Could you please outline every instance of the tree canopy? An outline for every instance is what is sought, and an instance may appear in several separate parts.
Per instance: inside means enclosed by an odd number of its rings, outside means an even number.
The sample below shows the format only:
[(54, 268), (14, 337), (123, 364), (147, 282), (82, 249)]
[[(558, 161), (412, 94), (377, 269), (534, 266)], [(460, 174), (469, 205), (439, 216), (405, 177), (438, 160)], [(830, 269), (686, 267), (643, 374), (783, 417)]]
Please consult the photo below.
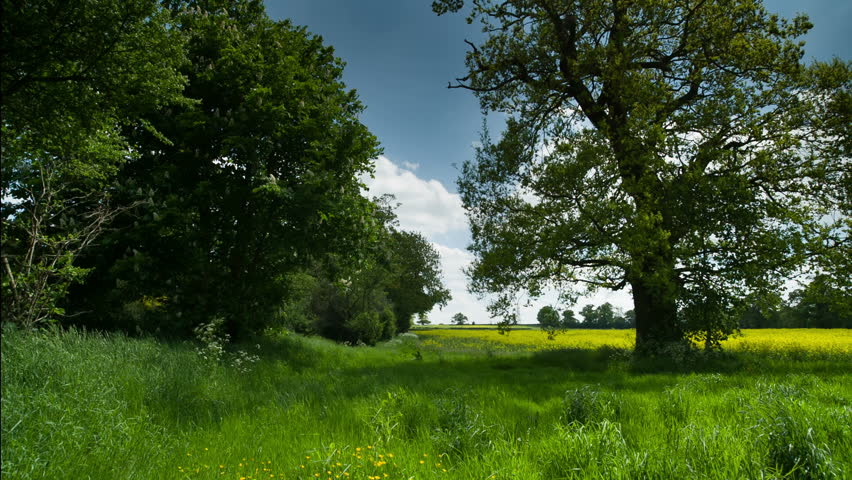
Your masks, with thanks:
[[(322, 39), (288, 22), (269, 19), (260, 0), (224, 1), (93, 0), (80, 2), (48, 1), (31, 4), (4, 1), (2, 58), (3, 278), (3, 313), (31, 311), (31, 323), (60, 320), (93, 326), (189, 335), (198, 324), (222, 325), (233, 338), (278, 322), (284, 309), (318, 286), (303, 272), (330, 257), (346, 272), (380, 272), (397, 283), (381, 282), (387, 308), (366, 311), (356, 322), (370, 323), (375, 312), (392, 332), (409, 328), (411, 319), (449, 297), (439, 281), (438, 256), (419, 234), (386, 229), (382, 206), (362, 196), (362, 177), (369, 174), (380, 151), (378, 141), (358, 119), (364, 105), (342, 82), (343, 63)], [(379, 258), (387, 260), (381, 270), (374, 268)], [(354, 279), (368, 283), (367, 273)]]
[(464, 314), (460, 312), (457, 313), (452, 316), (452, 323), (459, 326), (467, 324), (469, 320), (467, 316)]
[[(756, 0), (485, 0), (473, 2), (468, 21), (481, 21), (487, 38), (479, 44), (469, 43), (467, 74), (450, 87), (474, 91), (483, 109), (507, 114), (507, 126), (496, 142), (485, 132), (475, 160), (465, 163), (458, 186), (472, 226), (474, 262), (470, 272), (474, 291), (498, 295), (491, 309), (511, 323), (516, 294), (525, 290), (534, 296), (551, 286), (574, 296), (580, 287), (617, 289), (630, 288), (634, 299), (637, 350), (651, 351), (689, 336), (705, 337), (712, 345), (736, 328), (730, 309), (751, 292), (775, 289), (784, 277), (831, 254), (849, 259), (850, 123), (849, 64), (838, 60), (804, 66), (801, 38), (812, 26), (804, 15), (788, 21), (770, 13)], [(462, 9), (462, 0), (435, 1), (432, 8), (440, 14)]]
[(374, 199), (376, 220), (384, 227), (360, 264), (343, 261), (343, 255), (332, 255), (315, 265), (310, 273), (316, 286), (307, 292), (309, 299), (307, 308), (290, 309), (287, 314), (299, 321), (304, 317), (308, 321), (300, 328), (305, 331), (316, 331), (327, 337), (345, 341), (371, 344), (390, 338), (393, 334), (407, 332), (411, 327), (415, 316), (420, 317), (420, 324), (427, 324), (426, 314), (435, 306), (445, 306), (451, 297), (441, 280), (440, 258), (434, 247), (420, 234), (399, 229), (392, 195)]
[(173, 27), (172, 13), (153, 0), (107, 0), (76, 2), (49, 0), (37, 2), (3, 2), (0, 86), (2, 93), (2, 205), (3, 305), (4, 319), (31, 324), (51, 319), (63, 311), (57, 304), (72, 283), (82, 281), (87, 271), (74, 263), (80, 253), (98, 237), (110, 220), (123, 209), (114, 203), (116, 173), (139, 152), (127, 132), (141, 129), (157, 134), (145, 117), (156, 109), (187, 103), (182, 94), (186, 79), (179, 69), (186, 65), (184, 35)]
[(558, 311), (551, 306), (544, 306), (537, 312), (537, 321), (542, 329), (553, 329), (560, 328), (562, 325)]

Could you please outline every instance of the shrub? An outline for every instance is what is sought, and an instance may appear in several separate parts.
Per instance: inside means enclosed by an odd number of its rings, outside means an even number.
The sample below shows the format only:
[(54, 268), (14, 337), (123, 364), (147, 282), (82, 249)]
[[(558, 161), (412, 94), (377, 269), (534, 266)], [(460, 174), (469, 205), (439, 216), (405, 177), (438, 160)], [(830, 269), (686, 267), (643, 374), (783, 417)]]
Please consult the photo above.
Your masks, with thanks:
[(385, 326), (379, 313), (374, 311), (363, 311), (354, 316), (352, 319), (346, 322), (346, 328), (351, 332), (353, 337), (352, 341), (359, 341), (369, 345), (375, 345), (382, 337), (385, 330)]

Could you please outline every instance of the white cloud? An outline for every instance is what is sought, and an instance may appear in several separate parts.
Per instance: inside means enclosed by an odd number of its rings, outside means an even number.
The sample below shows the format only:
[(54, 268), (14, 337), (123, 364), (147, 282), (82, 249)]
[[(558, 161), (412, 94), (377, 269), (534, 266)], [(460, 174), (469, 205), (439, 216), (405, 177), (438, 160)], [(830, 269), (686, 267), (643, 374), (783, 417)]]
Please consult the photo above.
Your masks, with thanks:
[(432, 324), (450, 324), (453, 315), (460, 312), (466, 315), (470, 321), (479, 324), (492, 323), (484, 304), (467, 291), (467, 280), (463, 270), (473, 261), (473, 256), (467, 251), (442, 245), (437, 243), (432, 244), (441, 256), (443, 277), (445, 287), (449, 289), (452, 295), (452, 299), (443, 309), (435, 308), (427, 315)]
[[(466, 219), (459, 195), (451, 193), (438, 180), (423, 180), (412, 172), (417, 167), (404, 162), (400, 166), (385, 157), (379, 157), (376, 161), (375, 178), (363, 178), (370, 196), (393, 194), (401, 205), (396, 211), (402, 228), (422, 233), (432, 244), (441, 257), (444, 284), (451, 292), (453, 299), (443, 309), (435, 308), (427, 315), (433, 324), (450, 324), (452, 315), (460, 312), (465, 314), (469, 320), (478, 324), (495, 323), (500, 319), (491, 319), (486, 309), (487, 301), (481, 301), (467, 291), (467, 279), (463, 270), (473, 262), (473, 255), (460, 247), (470, 239)], [(598, 305), (609, 302), (625, 311), (633, 307), (629, 293), (601, 291), (594, 295), (580, 298), (573, 308), (577, 313), (587, 303)], [(520, 323), (534, 323), (539, 309), (545, 305), (553, 305), (561, 309), (568, 307), (557, 303), (558, 294), (550, 292), (527, 305), (520, 305)], [(462, 241), (458, 246), (450, 239), (450, 246), (445, 242), (453, 237)]]
[[(473, 260), (473, 255), (464, 250), (450, 247), (433, 242), (432, 244), (441, 256), (444, 281), (444, 285), (451, 291), (453, 298), (446, 307), (433, 309), (428, 315), (429, 320), (434, 324), (450, 324), (452, 316), (459, 312), (464, 313), (470, 321), (478, 324), (495, 323), (501, 319), (492, 319), (486, 309), (486, 301), (481, 301), (467, 291), (467, 279), (463, 271)], [(535, 323), (538, 310), (545, 305), (552, 305), (561, 311), (567, 308), (572, 308), (578, 316), (583, 306), (590, 304), (597, 306), (607, 302), (624, 311), (632, 309), (633, 303), (629, 291), (615, 291), (601, 290), (592, 295), (579, 298), (576, 304), (572, 306), (558, 304), (558, 292), (548, 291), (541, 297), (530, 302), (521, 299), (519, 307), (520, 313), (519, 323)]]
[[(386, 194), (393, 194), (401, 205), (397, 210), (401, 228), (422, 233), (428, 238), (435, 234), (445, 234), (452, 231), (465, 231), (467, 227), (466, 219), (459, 195), (451, 193), (437, 180), (424, 180), (416, 176), (410, 169), (402, 168), (381, 155), (377, 160), (374, 178), (362, 178), (367, 187), (370, 196), (380, 196)], [(411, 167), (409, 163), (402, 164)]]

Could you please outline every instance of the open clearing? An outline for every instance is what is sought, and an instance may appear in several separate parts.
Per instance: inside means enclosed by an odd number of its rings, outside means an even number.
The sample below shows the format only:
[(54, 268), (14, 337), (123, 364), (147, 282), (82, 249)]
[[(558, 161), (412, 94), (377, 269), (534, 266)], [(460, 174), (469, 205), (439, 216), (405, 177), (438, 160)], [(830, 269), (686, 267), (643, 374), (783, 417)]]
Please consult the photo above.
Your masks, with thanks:
[(624, 349), (632, 331), (573, 331), (549, 341), (542, 331), (528, 330), (499, 335), (495, 330), (428, 329), (373, 348), (341, 346), (321, 339), (282, 334), (269, 335), (239, 346), (261, 357), (247, 372), (227, 361), (211, 365), (196, 354), (194, 345), (80, 332), (26, 333), (8, 326), (2, 338), (2, 478), (385, 479), (734, 478), (848, 478), (852, 463), (852, 339), (848, 330), (745, 331), (743, 337), (731, 341), (729, 354), (637, 361)]

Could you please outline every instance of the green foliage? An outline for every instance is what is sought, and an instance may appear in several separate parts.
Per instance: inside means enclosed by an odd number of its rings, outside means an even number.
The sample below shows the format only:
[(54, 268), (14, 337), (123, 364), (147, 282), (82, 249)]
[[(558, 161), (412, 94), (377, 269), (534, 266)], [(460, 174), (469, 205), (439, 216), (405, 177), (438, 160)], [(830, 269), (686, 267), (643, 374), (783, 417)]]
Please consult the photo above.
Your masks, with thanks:
[(568, 391), (563, 400), (564, 408), (563, 423), (568, 424), (574, 423), (585, 424), (596, 422), (613, 421), (617, 420), (619, 408), (617, 399), (612, 395), (598, 390), (588, 385)]
[[(480, 20), (487, 37), (467, 52), (467, 74), (454, 86), (475, 92), (483, 109), (508, 115), (506, 127), (497, 141), (484, 130), (476, 158), (463, 166), (458, 188), (471, 223), (475, 261), (471, 269), (472, 289), (496, 297), (491, 312), (512, 323), (517, 296), (525, 291), (535, 296), (552, 286), (571, 298), (584, 291), (576, 285), (617, 290), (630, 286), (634, 299), (638, 350), (643, 351), (701, 336), (712, 346), (737, 328), (729, 315), (744, 295), (777, 290), (783, 279), (805, 265), (816, 266), (841, 283), (849, 280), (849, 247), (849, 63), (840, 60), (804, 66), (800, 38), (812, 27), (807, 18), (782, 19), (751, 0), (693, 2), (684, 0), (623, 1), (581, 0), (564, 9), (553, 2), (473, 1), (468, 21)], [(463, 1), (435, 1), (432, 8), (439, 14), (460, 11)]]
[(185, 62), (184, 37), (171, 26), (171, 13), (152, 0), (111, 1), (95, 0), (82, 2), (46, 1), (35, 4), (4, 1), (2, 21), (2, 126), (2, 210), (3, 302), (4, 318), (29, 326), (63, 318), (65, 311), (61, 303), (71, 285), (82, 281), (89, 269), (79, 265), (78, 257), (85, 253), (115, 217), (127, 210), (111, 201), (118, 170), (139, 151), (123, 132), (127, 129), (146, 129), (156, 134), (143, 116), (156, 108), (185, 102), (181, 94), (185, 79), (178, 70)]
[(562, 326), (558, 312), (551, 306), (543, 306), (537, 314), (537, 321), (543, 329), (551, 329), (558, 328)]
[(575, 324), (575, 327), (580, 326), (585, 329), (622, 329), (633, 328), (632, 320), (636, 320), (632, 310), (623, 314), (611, 304), (608, 301), (596, 307), (589, 305), (585, 305), (580, 313), (583, 317), (582, 323)]
[(759, 395), (763, 401), (756, 407), (757, 427), (761, 432), (761, 446), (767, 450), (766, 464), (779, 475), (786, 478), (809, 479), (840, 478), (840, 470), (833, 460), (825, 437), (809, 427), (810, 422), (809, 413), (803, 407), (800, 400), (801, 392), (786, 386), (771, 385)]
[(396, 217), (388, 198), (374, 199), (373, 220), (382, 226), (374, 241), (369, 244), (360, 263), (354, 264), (339, 255), (327, 256), (324, 262), (316, 262), (312, 268), (292, 277), (293, 283), (283, 312), (286, 327), (303, 332), (316, 332), (328, 338), (353, 343), (374, 344), (410, 329), (414, 315), (421, 318), (436, 305), (445, 305), (450, 295), (441, 282), (440, 260), (437, 251), (422, 235), (398, 230), (396, 226)]
[(577, 328), (580, 326), (580, 322), (576, 317), (574, 311), (570, 309), (565, 309), (562, 314), (562, 324), (563, 328)]
[(402, 332), (409, 331), (414, 317), (428, 313), (435, 305), (444, 306), (451, 298), (450, 293), (444, 286), (441, 279), (441, 265), (439, 253), (426, 238), (420, 233), (392, 230), (387, 241), (390, 252), (390, 270), (386, 288), (389, 299), (393, 305), (397, 321), (397, 331)]
[(791, 291), (788, 298), (785, 302), (776, 293), (748, 299), (745, 306), (738, 312), (735, 318), (741, 328), (852, 328), (852, 300), (849, 291), (838, 287), (834, 279), (826, 275), (818, 275), (803, 288)]
[(468, 317), (462, 313), (460, 312), (455, 313), (452, 318), (452, 323), (456, 325), (463, 325), (467, 324), (468, 320)]
[(437, 448), (451, 458), (463, 458), (473, 456), (482, 456), (491, 444), (489, 434), (494, 430), (493, 426), (486, 425), (482, 416), (472, 405), (473, 399), (461, 392), (453, 390), (448, 390), (436, 401), (436, 408), (438, 412), (437, 424), (432, 434), (433, 441)]
[(385, 337), (386, 331), (390, 330), (392, 326), (386, 317), (374, 311), (363, 311), (356, 314), (353, 318), (346, 322), (345, 326), (362, 342), (368, 345), (375, 345), (379, 340), (390, 337)]
[[(360, 193), (359, 176), (370, 171), (371, 161), (379, 152), (377, 141), (357, 119), (363, 108), (356, 95), (342, 83), (343, 64), (319, 38), (287, 22), (268, 19), (261, 2), (249, 0), (236, 2), (174, 3), (172, 29), (185, 39), (184, 55), (188, 60), (180, 72), (188, 79), (183, 95), (192, 101), (180, 105), (152, 109), (143, 117), (150, 129), (127, 129), (139, 152), (122, 167), (121, 176), (126, 180), (116, 194), (123, 205), (131, 205), (142, 191), (152, 200), (134, 208), (135, 217), (120, 221), (85, 265), (94, 268), (87, 285), (73, 291), (73, 308), (95, 312), (79, 321), (101, 327), (189, 334), (194, 326), (222, 316), (226, 332), (236, 339), (278, 322), (293, 285), (288, 276), (312, 264), (312, 259), (338, 252), (354, 264), (362, 259), (378, 228), (370, 219), (373, 206)], [(168, 297), (163, 310), (139, 323), (112, 315), (127, 303), (146, 296)]]

